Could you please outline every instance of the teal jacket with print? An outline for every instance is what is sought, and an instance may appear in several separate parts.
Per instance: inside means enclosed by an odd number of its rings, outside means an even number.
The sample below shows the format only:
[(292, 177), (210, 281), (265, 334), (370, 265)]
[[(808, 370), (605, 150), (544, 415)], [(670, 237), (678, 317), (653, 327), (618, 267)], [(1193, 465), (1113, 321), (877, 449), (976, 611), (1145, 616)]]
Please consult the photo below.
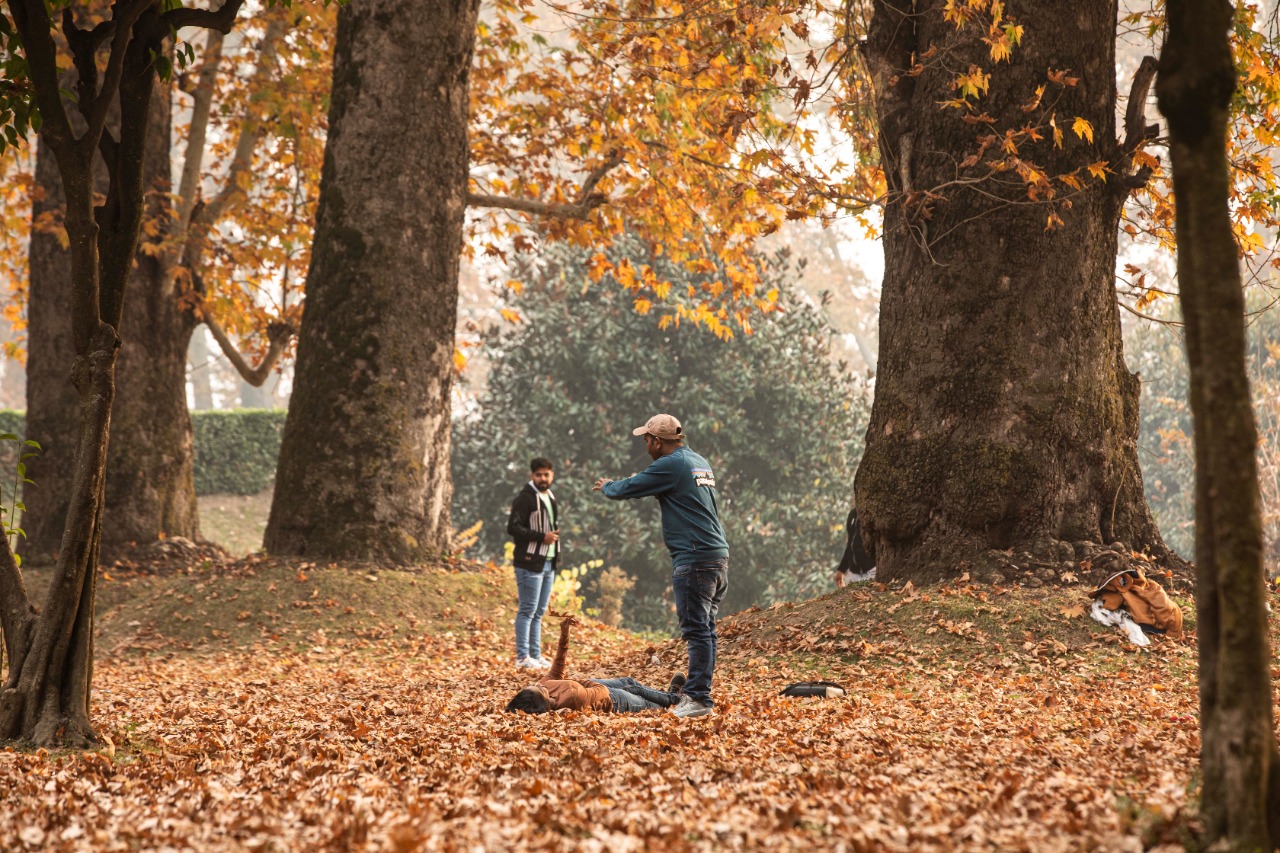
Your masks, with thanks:
[(691, 563), (728, 558), (728, 545), (718, 512), (714, 473), (707, 460), (685, 447), (681, 448), (654, 461), (643, 471), (631, 477), (605, 483), (601, 490), (606, 497), (617, 500), (655, 496), (661, 504), (663, 539), (671, 554), (673, 566), (677, 568)]

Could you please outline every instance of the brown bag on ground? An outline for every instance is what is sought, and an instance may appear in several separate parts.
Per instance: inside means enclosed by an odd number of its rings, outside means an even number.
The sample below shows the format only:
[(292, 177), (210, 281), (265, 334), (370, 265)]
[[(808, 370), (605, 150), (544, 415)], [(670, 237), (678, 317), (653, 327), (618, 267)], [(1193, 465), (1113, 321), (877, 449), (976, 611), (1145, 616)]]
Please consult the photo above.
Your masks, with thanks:
[(1093, 597), (1101, 599), (1107, 610), (1116, 610), (1123, 606), (1128, 609), (1134, 621), (1141, 626), (1149, 626), (1175, 639), (1182, 639), (1183, 614), (1180, 609), (1169, 597), (1159, 583), (1146, 577), (1141, 568), (1131, 568), (1114, 574), (1095, 590)]

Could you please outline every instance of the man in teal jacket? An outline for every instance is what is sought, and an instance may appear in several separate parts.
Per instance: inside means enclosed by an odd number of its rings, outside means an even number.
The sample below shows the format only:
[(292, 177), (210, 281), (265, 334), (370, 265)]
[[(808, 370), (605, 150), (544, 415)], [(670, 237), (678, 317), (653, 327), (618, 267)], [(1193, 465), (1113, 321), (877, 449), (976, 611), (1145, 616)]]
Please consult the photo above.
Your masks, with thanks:
[(727, 587), (728, 545), (718, 514), (714, 473), (708, 461), (685, 446), (681, 423), (671, 415), (658, 414), (632, 433), (644, 437), (646, 449), (653, 461), (643, 472), (622, 480), (598, 479), (593, 488), (614, 501), (655, 496), (661, 505), (663, 538), (671, 554), (673, 566), (672, 584), (680, 626), (688, 651), (688, 674), (682, 701), (671, 711), (678, 717), (702, 716), (712, 711), (711, 691), (717, 644), (715, 619)]

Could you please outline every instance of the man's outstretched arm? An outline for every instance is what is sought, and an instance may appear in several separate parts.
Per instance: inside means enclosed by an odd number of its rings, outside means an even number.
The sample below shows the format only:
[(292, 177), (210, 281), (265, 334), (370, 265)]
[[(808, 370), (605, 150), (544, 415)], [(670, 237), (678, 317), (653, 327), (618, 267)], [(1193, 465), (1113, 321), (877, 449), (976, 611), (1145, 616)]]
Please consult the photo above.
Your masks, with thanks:
[(601, 491), (606, 497), (615, 500), (631, 499), (657, 495), (669, 491), (675, 486), (678, 473), (670, 464), (663, 463), (659, 460), (641, 472), (630, 477), (620, 480), (608, 480), (604, 478), (599, 479), (594, 488)]

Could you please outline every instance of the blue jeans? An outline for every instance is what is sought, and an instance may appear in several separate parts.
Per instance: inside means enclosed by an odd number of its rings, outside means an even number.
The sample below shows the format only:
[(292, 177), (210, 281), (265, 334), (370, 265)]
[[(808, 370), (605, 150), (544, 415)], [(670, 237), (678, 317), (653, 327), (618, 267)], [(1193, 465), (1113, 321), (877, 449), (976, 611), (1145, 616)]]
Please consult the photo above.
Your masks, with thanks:
[(541, 658), (541, 638), (542, 618), (547, 608), (553, 585), (554, 573), (551, 561), (546, 561), (543, 571), (538, 572), (515, 568), (518, 596), (518, 607), (515, 619), (515, 638), (516, 654), (518, 659), (529, 657)]
[(617, 713), (636, 712), (653, 709), (664, 709), (678, 704), (679, 695), (649, 688), (628, 677), (623, 678), (597, 679), (592, 680), (607, 687), (613, 704), (613, 711)]
[(684, 695), (711, 705), (711, 691), (717, 648), (715, 621), (719, 606), (727, 589), (728, 559), (724, 558), (675, 567), (672, 576), (673, 589), (681, 632), (688, 648), (688, 672)]

